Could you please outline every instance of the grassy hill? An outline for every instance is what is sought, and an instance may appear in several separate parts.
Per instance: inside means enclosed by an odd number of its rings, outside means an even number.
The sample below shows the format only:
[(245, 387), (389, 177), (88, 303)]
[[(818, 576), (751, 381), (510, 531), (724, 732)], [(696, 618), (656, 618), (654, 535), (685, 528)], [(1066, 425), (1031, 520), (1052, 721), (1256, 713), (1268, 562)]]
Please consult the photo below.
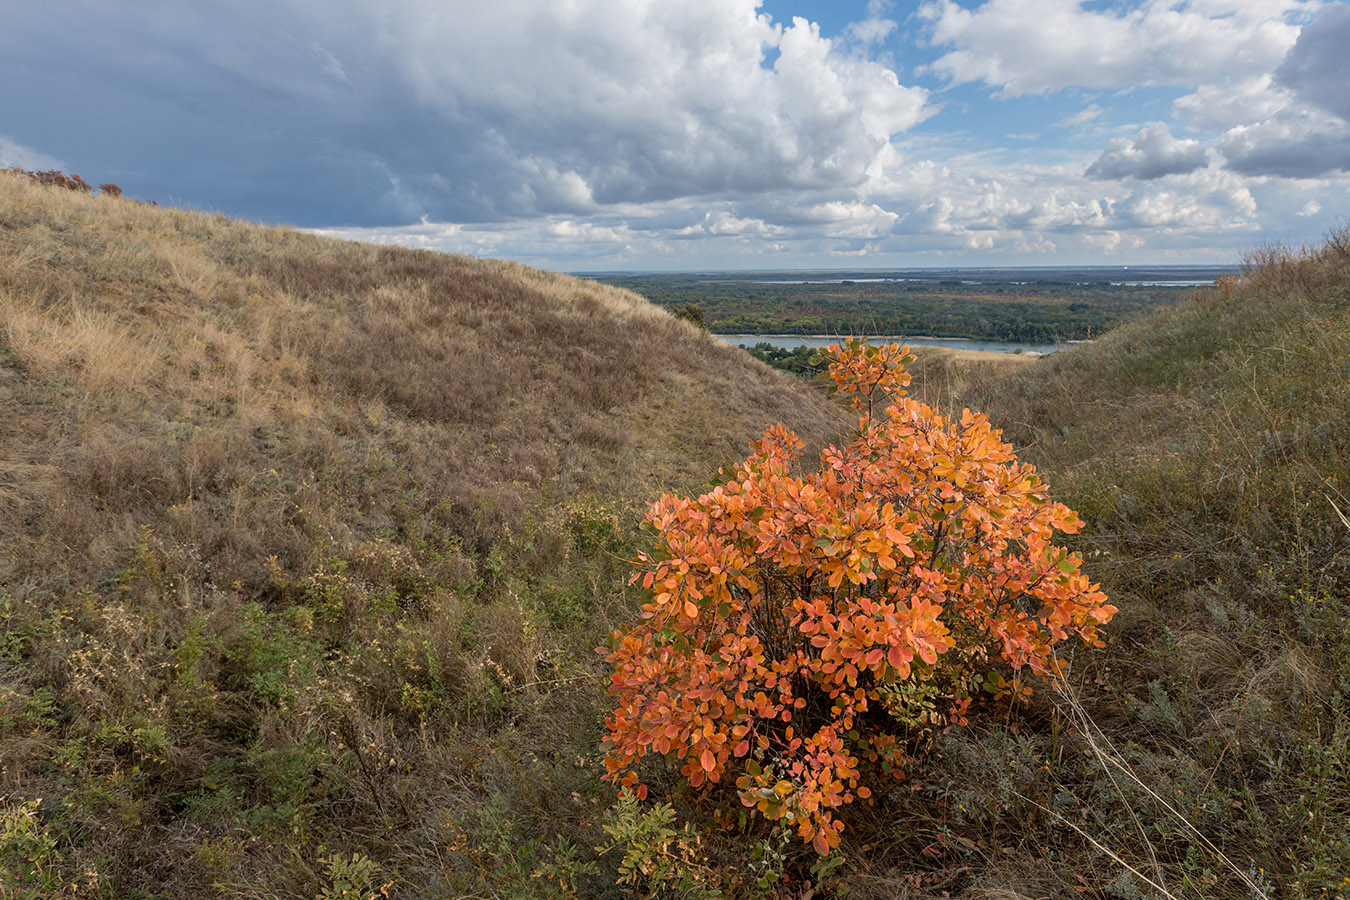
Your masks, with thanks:
[(1019, 896), (1350, 897), (1350, 519), (1350, 231), (1341, 230), (1319, 248), (1254, 252), (1239, 282), (1201, 293), (1188, 304), (1115, 331), (1093, 344), (1040, 361), (1004, 379), (971, 384), (957, 399), (987, 412), (1089, 525), (1075, 543), (1120, 610), (1108, 650), (1076, 661), (1074, 680), (1060, 696), (1043, 692), (1023, 718), (953, 736), (946, 749), (949, 793), (934, 792), (924, 810), (943, 809), (942, 826), (979, 844), (964, 859), (978, 874), (964, 883), (1015, 889)]
[[(339, 242), (192, 213), (47, 188), (0, 175), (0, 897), (376, 898), (698, 896), (666, 885), (616, 886), (617, 851), (597, 856), (615, 822), (596, 747), (606, 706), (595, 647), (638, 601), (624, 586), (642, 503), (661, 489), (695, 490), (771, 422), (784, 421), (818, 446), (848, 423), (815, 393), (624, 292), (508, 264)], [(1068, 681), (1017, 706), (986, 704), (967, 727), (938, 734), (907, 780), (869, 806), (852, 806), (839, 868), (809, 875), (813, 852), (729, 828), (697, 831), (705, 869), (751, 873), (782, 864), (815, 881), (812, 897), (1337, 898), (1350, 890), (1350, 328), (1350, 233), (1316, 249), (1256, 253), (1241, 280), (1051, 359), (988, 362), (926, 352), (914, 366), (921, 397), (985, 411), (1088, 524), (1072, 541), (1119, 608), (1105, 651), (1076, 651)], [(709, 804), (686, 792), (675, 805), (701, 827), (711, 822)]]
[(351, 243), (32, 184), (4, 173), (0, 181), (0, 859), (4, 897), (331, 897), (397, 880), (399, 896), (444, 896), (520, 883), (528, 891), (547, 834), (590, 854), (601, 797), (596, 750), (603, 705), (594, 646), (634, 607), (624, 588), (640, 510), (662, 488), (695, 489), (774, 421), (785, 421), (819, 445), (843, 419), (813, 391), (626, 292), (505, 263)]

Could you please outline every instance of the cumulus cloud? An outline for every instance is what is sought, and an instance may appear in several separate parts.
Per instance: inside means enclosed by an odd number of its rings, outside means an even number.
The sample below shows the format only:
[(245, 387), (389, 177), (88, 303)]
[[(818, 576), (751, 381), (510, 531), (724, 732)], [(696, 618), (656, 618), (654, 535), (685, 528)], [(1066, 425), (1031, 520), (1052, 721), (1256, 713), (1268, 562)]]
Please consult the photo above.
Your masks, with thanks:
[(402, 229), (345, 229), (342, 235), (480, 255), (504, 255), (524, 261), (582, 270), (642, 267), (688, 269), (696, 245), (700, 266), (716, 267), (829, 265), (832, 259), (855, 258), (855, 264), (875, 263), (901, 253), (928, 259), (934, 265), (951, 265), (978, 253), (985, 265), (1037, 256), (1057, 262), (1098, 260), (1102, 254), (1145, 254), (1147, 258), (1187, 260), (1186, 252), (1204, 252), (1202, 259), (1214, 259), (1214, 240), (1230, 241), (1230, 257), (1258, 238), (1259, 205), (1242, 177), (1213, 167), (1159, 181), (1100, 182), (1083, 179), (1080, 167), (1017, 165), (990, 175), (986, 163), (975, 155), (954, 155), (941, 160), (911, 160), (872, 187), (867, 200), (841, 198), (805, 204), (792, 193), (712, 201), (691, 199), (610, 208), (586, 220), (597, 231), (583, 232), (577, 220), (558, 216), (515, 222), (447, 227), (429, 223)]
[(849, 24), (845, 30), (845, 34), (852, 39), (863, 44), (877, 44), (882, 42), (897, 29), (898, 23), (885, 16), (893, 4), (888, 0), (869, 0), (866, 9), (866, 16), (863, 20)]
[(983, 82), (1008, 96), (1055, 91), (1072, 85), (1102, 87), (1217, 82), (1227, 71), (1268, 71), (1280, 62), (1300, 31), (1289, 21), (1291, 13), (1304, 7), (1302, 0), (1191, 0), (1187, 2), (1150, 2), (1131, 7), (1114, 5), (1103, 11), (1088, 9), (1082, 0), (988, 0), (971, 11), (951, 0), (926, 0), (919, 13), (930, 24), (934, 44), (953, 47), (933, 64), (932, 70), (958, 83)]
[(1230, 171), (1254, 177), (1272, 176), (1299, 179), (1338, 177), (1350, 169), (1350, 95), (1345, 88), (1350, 82), (1350, 66), (1343, 48), (1350, 45), (1350, 5), (1334, 3), (1321, 7), (1304, 26), (1277, 67), (1201, 86), (1173, 102), (1172, 113), (1193, 127), (1220, 132), (1217, 148)]
[[(874, 198), (885, 208), (902, 214), (891, 233), (898, 243), (920, 242), (928, 247), (996, 246), (1005, 251), (1017, 245), (1030, 249), (1050, 241), (1063, 251), (1078, 248), (1130, 250), (1157, 239), (1161, 227), (1174, 242), (1178, 233), (1190, 230), (1193, 235), (1233, 232), (1255, 233), (1259, 206), (1241, 176), (1220, 170), (1201, 168), (1163, 180), (1096, 181), (1083, 178), (1081, 166), (1035, 164), (1011, 165), (991, 173), (986, 161), (974, 154), (935, 161), (914, 162), (891, 173), (888, 184), (875, 187)], [(1116, 235), (1109, 240), (1099, 239), (1102, 234)]]
[(1134, 139), (1120, 138), (1111, 140), (1104, 151), (1084, 172), (1087, 177), (1100, 180), (1115, 180), (1129, 178), (1152, 180), (1168, 175), (1185, 174), (1207, 166), (1208, 158), (1202, 144), (1195, 140), (1175, 138), (1165, 123), (1155, 123), (1142, 129)]
[(1236, 125), (1261, 121), (1272, 117), (1290, 104), (1292, 97), (1288, 92), (1274, 84), (1272, 74), (1268, 72), (1249, 77), (1225, 81), (1219, 84), (1204, 85), (1174, 101), (1172, 105), (1172, 114), (1195, 128), (1217, 131), (1224, 131)]
[(1350, 60), (1346, 51), (1350, 44), (1350, 4), (1334, 3), (1322, 8), (1302, 30), (1296, 42), (1275, 73), (1276, 81), (1294, 92), (1301, 99), (1350, 122)]
[(1256, 176), (1280, 176), (1290, 178), (1315, 178), (1350, 171), (1350, 129), (1345, 122), (1329, 119), (1306, 109), (1288, 108), (1268, 120), (1234, 127), (1225, 133), (1217, 147), (1227, 161), (1227, 168), (1235, 172)]
[[(930, 115), (925, 89), (903, 85), (891, 68), (871, 57), (865, 42), (880, 40), (890, 28), (878, 3), (854, 42), (831, 40), (805, 19), (777, 23), (752, 0), (686, 0), (454, 3), (437, 0), (293, 0), (289, 2), (140, 0), (135, 13), (82, 4), (78, 15), (16, 13), (0, 35), (0, 74), (43, 71), (44, 96), (60, 92), (69, 119), (96, 125), (87, 131), (117, 138), (126, 162), (156, 173), (171, 149), (176, 169), (164, 178), (180, 191), (190, 183), (201, 203), (227, 209), (254, 191), (285, 218), (316, 224), (346, 217), (354, 223), (395, 223), (423, 216), (472, 222), (594, 211), (598, 206), (746, 192), (838, 189), (858, 185), (892, 138)], [(204, 171), (184, 170), (184, 143), (201, 146)], [(69, 61), (58, 79), (48, 76), (55, 55)], [(26, 117), (50, 116), (34, 99)], [(162, 144), (166, 118), (173, 121), (167, 150)], [(48, 27), (53, 17), (64, 22), (59, 34)]]
[(1114, 221), (1121, 227), (1141, 229), (1186, 230), (1206, 229), (1211, 230), (1238, 229), (1251, 226), (1259, 207), (1246, 184), (1232, 173), (1195, 173), (1188, 183), (1140, 186), (1115, 204), (1113, 210)]
[[(579, 178), (598, 202), (607, 203), (787, 187), (818, 188), (857, 183), (882, 144), (924, 118), (925, 91), (900, 85), (894, 72), (875, 62), (839, 51), (812, 23), (800, 18), (783, 27), (756, 13), (751, 0), (729, 0), (700, 4), (608, 4), (596, 2), (541, 6), (526, 0), (475, 6), (440, 29), (416, 15), (397, 19), (395, 44), (411, 52), (401, 68), (422, 102), (449, 121), (468, 120), (462, 136), (495, 164), (480, 177), (537, 180), (521, 167), (521, 156), (545, 158), (561, 173)], [(538, 212), (524, 195), (516, 207), (487, 211), (511, 215)], [(763, 63), (769, 49), (778, 53), (771, 67)]]

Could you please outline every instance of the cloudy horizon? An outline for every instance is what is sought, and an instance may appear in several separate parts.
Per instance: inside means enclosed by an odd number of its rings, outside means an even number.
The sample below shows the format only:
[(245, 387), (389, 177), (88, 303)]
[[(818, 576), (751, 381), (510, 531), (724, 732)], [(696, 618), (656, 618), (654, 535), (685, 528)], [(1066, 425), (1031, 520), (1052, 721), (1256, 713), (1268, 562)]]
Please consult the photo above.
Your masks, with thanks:
[(1350, 6), (1340, 0), (920, 0), (913, 2), (795, 0), (500, 0), (490, 5), (453, 0), (247, 2), (143, 0), (120, 4), (60, 0), (44, 6), (11, 4), (0, 40), (0, 74), (13, 89), (0, 100), (0, 166), (54, 168), (120, 184), (129, 195), (354, 238), (511, 259), (562, 271), (1181, 264), (1230, 264), (1254, 246), (1315, 243), (1350, 211)]

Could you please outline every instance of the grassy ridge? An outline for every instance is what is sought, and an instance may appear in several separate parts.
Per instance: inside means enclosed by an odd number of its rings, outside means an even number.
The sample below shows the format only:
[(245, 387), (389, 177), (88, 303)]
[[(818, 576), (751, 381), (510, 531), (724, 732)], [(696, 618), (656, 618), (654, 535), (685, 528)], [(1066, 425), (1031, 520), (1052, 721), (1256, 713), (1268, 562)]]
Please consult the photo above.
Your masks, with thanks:
[(448, 896), (517, 884), (528, 894), (538, 862), (597, 842), (599, 700), (594, 645), (632, 606), (623, 586), (640, 506), (662, 487), (689, 488), (738, 455), (768, 423), (787, 420), (818, 443), (837, 427), (838, 415), (808, 390), (626, 292), (502, 263), (345, 243), (193, 213), (43, 187), (0, 176), (0, 863), (7, 897), (335, 897), (396, 881), (399, 896)]
[(1120, 610), (1107, 653), (1081, 660), (1066, 693), (1039, 697), (1025, 716), (951, 737), (945, 749), (946, 783), (929, 797), (945, 805), (944, 825), (979, 844), (966, 885), (1012, 887), (1026, 895), (1229, 897), (1344, 897), (1350, 891), (1350, 603), (1350, 440), (1350, 233), (1341, 231), (1322, 248), (1254, 253), (1239, 282), (1108, 335), (1094, 344), (1040, 361), (1003, 380), (970, 385), (959, 400), (988, 412), (1026, 457), (1048, 472), (1057, 494), (1089, 522), (1076, 544)]

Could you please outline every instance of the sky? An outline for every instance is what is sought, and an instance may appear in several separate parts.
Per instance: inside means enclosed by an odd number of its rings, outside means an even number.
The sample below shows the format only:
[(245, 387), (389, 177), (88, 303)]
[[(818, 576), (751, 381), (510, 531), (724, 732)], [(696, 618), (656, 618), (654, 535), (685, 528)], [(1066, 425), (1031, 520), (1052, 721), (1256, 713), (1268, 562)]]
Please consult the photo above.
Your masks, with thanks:
[(1350, 215), (1350, 7), (1339, 0), (416, 0), (0, 0), (0, 166), (61, 170), (120, 185), (127, 195), (346, 237), (514, 260), (562, 271), (1185, 264), (1232, 264), (1255, 247), (1315, 243)]

